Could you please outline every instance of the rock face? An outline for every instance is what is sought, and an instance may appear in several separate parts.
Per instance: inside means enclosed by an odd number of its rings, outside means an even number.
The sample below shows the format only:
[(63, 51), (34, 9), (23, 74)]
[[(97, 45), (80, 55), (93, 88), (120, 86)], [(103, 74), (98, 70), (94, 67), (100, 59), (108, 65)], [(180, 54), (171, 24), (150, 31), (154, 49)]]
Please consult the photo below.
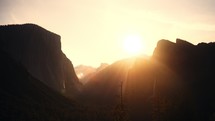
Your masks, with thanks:
[(22, 25), (16, 25), (0, 26), (0, 40), (1, 44), (0, 49), (7, 53), (15, 60), (20, 63), (24, 65), (28, 72), (34, 77), (40, 80), (48, 86), (58, 91), (66, 90), (70, 90), (71, 86), (66, 84), (73, 84), (72, 88), (77, 89), (79, 88), (80, 84), (77, 77), (74, 72), (73, 66), (69, 59), (65, 56), (61, 50), (60, 36), (56, 34), (46, 30), (39, 26), (32, 24), (26, 24)]
[[(177, 111), (182, 115), (180, 119), (186, 120), (190, 119), (195, 120), (214, 120), (215, 118), (213, 113), (215, 109), (213, 105), (215, 100), (215, 88), (214, 90), (215, 81), (214, 83), (215, 77), (214, 78), (215, 69), (214, 71), (215, 65), (215, 43), (199, 43), (198, 45), (194, 45), (186, 41), (177, 38), (176, 43), (174, 43), (164, 40), (159, 41), (152, 58), (160, 63), (156, 65), (161, 64), (166, 67), (179, 78), (177, 82), (183, 83), (183, 89), (186, 90), (181, 98), (187, 103), (180, 106), (185, 108)], [(162, 70), (161, 66), (156, 66), (157, 72), (157, 78), (161, 80), (166, 80), (170, 79), (175, 80), (177, 79), (170, 78), (171, 74), (162, 75)], [(171, 87), (177, 88), (177, 86), (173, 86)], [(193, 115), (188, 113), (193, 112)], [(183, 113), (180, 112), (185, 112)]]
[[(88, 103), (93, 103), (97, 105), (106, 105), (104, 104), (116, 105), (120, 103), (120, 95), (122, 96), (124, 104), (127, 109), (132, 120), (152, 120), (197, 121), (206, 121), (215, 120), (214, 111), (215, 113), (215, 87), (214, 89), (215, 81), (215, 75), (214, 77), (215, 69), (215, 43), (201, 43), (197, 45), (194, 45), (184, 40), (177, 39), (175, 43), (165, 40), (160, 40), (157, 45), (151, 58), (149, 59), (139, 58), (135, 58), (131, 61), (125, 60), (119, 61), (109, 66), (95, 75), (85, 86), (83, 90)], [(121, 90), (124, 94), (120, 94)], [(123, 81), (123, 84), (120, 82)]]
[[(0, 118), (1, 120), (10, 121), (14, 121), (14, 120), (18, 121), (33, 120), (31, 119), (37, 120), (41, 120), (41, 119), (49, 121), (62, 120), (71, 120), (75, 117), (76, 112), (73, 110), (79, 110), (78, 104), (71, 100), (69, 100), (60, 94), (50, 88), (40, 81), (30, 75), (24, 67), (19, 63), (15, 61), (7, 54), (0, 49), (0, 58), (1, 56), (0, 63), (1, 70), (0, 77), (1, 77), (0, 94), (1, 99), (0, 100), (1, 103), (0, 108), (0, 114), (1, 112)], [(71, 116), (66, 118), (65, 115)]]
[(81, 96), (81, 98), (85, 98), (83, 100), (91, 103), (103, 105), (108, 104), (113, 104), (113, 102), (116, 102), (117, 97), (119, 90), (120, 85), (120, 81), (123, 79), (123, 75), (125, 71), (126, 66), (123, 65), (127, 65), (122, 61), (119, 61), (107, 67), (103, 70), (98, 72), (99, 73), (94, 73), (94, 75), (90, 77), (88, 82), (85, 85), (82, 91), (84, 95)]
[[(199, 43), (198, 45), (194, 45), (190, 43), (180, 39), (176, 39), (176, 43), (169, 42), (171, 41), (163, 40), (159, 41), (152, 58), (160, 63), (161, 63), (166, 66), (170, 69), (174, 71), (176, 73), (181, 75), (179, 76), (187, 79), (190, 78), (190, 82), (192, 80), (198, 80), (200, 81), (198, 76), (202, 76), (206, 74), (204, 78), (208, 77), (209, 75), (212, 76), (214, 71), (215, 63), (214, 64), (215, 59), (215, 55), (212, 53), (215, 53), (215, 43), (207, 43), (209, 44), (203, 43)], [(201, 80), (204, 82), (206, 81)]]

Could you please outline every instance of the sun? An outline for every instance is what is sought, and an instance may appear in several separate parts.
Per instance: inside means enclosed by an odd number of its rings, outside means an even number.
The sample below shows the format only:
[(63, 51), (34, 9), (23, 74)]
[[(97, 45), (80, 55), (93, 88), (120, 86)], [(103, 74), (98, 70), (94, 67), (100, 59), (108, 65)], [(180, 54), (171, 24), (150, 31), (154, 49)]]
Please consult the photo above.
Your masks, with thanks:
[(126, 37), (125, 37), (123, 46), (125, 51), (130, 55), (137, 55), (141, 53), (143, 49), (143, 45), (141, 37), (136, 35), (130, 35)]

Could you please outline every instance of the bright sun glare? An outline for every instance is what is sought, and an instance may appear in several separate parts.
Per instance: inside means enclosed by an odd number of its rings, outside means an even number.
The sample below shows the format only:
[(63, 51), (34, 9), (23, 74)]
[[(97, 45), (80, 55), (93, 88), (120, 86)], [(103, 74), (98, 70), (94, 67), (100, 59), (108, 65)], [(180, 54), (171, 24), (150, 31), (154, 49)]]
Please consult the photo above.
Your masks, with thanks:
[(131, 35), (127, 36), (124, 40), (124, 49), (128, 54), (132, 55), (136, 55), (142, 53), (143, 47), (142, 40), (140, 36), (134, 35)]

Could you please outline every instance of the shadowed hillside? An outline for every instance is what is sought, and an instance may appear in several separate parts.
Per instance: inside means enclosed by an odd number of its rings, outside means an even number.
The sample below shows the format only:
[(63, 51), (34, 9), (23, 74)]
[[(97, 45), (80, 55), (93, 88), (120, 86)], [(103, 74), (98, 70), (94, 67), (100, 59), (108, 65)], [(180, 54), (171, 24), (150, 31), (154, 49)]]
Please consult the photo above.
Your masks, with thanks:
[[(214, 114), (215, 110), (214, 106), (215, 98), (214, 93), (215, 91), (214, 86), (215, 60), (215, 43), (202, 43), (195, 45), (180, 39), (177, 39), (175, 43), (165, 40), (160, 40), (157, 45), (154, 51), (153, 56), (149, 59), (139, 57), (116, 62), (100, 72), (92, 78), (85, 86), (82, 98), (86, 98), (88, 104), (100, 105), (118, 105), (121, 97), (123, 99), (123, 103), (132, 120), (138, 121), (145, 120), (155, 120), (164, 121), (168, 120), (175, 121), (203, 121), (215, 120)], [(122, 95), (119, 93), (122, 91)]]
[[(215, 91), (214, 87), (215, 83), (214, 81), (215, 79), (214, 75), (215, 71), (215, 54), (214, 56), (215, 50), (215, 43), (200, 43), (197, 45), (193, 45), (181, 39), (177, 39), (175, 43), (164, 40), (159, 41), (157, 47), (154, 52), (153, 59), (162, 64), (162, 65), (167, 67), (179, 77), (181, 82), (186, 85), (189, 91), (184, 92), (187, 94), (191, 93), (190, 94), (189, 98), (185, 100), (188, 102), (189, 99), (191, 102), (184, 104), (184, 110), (192, 109), (192, 111), (188, 112), (187, 117), (190, 116), (190, 120), (195, 118), (189, 115), (194, 114), (196, 119), (194, 120), (205, 121), (213, 120), (215, 119), (214, 115), (215, 109), (214, 105), (215, 99), (214, 95)], [(163, 76), (157, 73), (157, 78), (161, 78)], [(162, 72), (162, 70), (158, 70), (160, 71), (158, 73)], [(159, 68), (159, 67), (156, 68), (161, 69)]]
[[(1, 79), (0, 92), (0, 120), (5, 121), (102, 121), (107, 121), (114, 120), (114, 116), (111, 110), (104, 108), (91, 108), (84, 106), (75, 98), (78, 93), (81, 86), (75, 73), (71, 62), (61, 50), (59, 36), (48, 31), (36, 25), (28, 24), (23, 25), (18, 25), (0, 26), (0, 39), (1, 43), (0, 50), (0, 63), (1, 71), (0, 75)], [(64, 96), (70, 97), (68, 99)], [(40, 79), (46, 79), (44, 80), (38, 80)]]
[(59, 120), (64, 120), (78, 118), (78, 115), (74, 114), (81, 111), (79, 106), (76, 102), (67, 99), (61, 95), (57, 92), (53, 90), (29, 74), (26, 69), (25, 70), (21, 64), (16, 62), (12, 59), (5, 53), (2, 51), (0, 51), (0, 57), (1, 57), (0, 61), (1, 71), (0, 75), (1, 79), (0, 92), (1, 99), (0, 100), (0, 120), (5, 121), (17, 121), (40, 120), (54, 120), (52, 121)]
[(54, 90), (35, 78), (29, 74), (25, 68), (23, 67), (21, 63), (18, 63), (12, 59), (4, 52), (0, 50), (0, 58), (1, 56), (0, 63), (1, 71), (0, 75), (1, 79), (0, 92), (0, 120), (3, 121), (115, 121), (115, 114), (110, 110), (106, 108), (87, 107), (80, 105), (82, 103), (64, 97), (62, 94)]
[(29, 72), (31, 74), (38, 79), (48, 86), (60, 92), (66, 90), (67, 94), (71, 96), (78, 92), (81, 85), (75, 73), (74, 74), (74, 69), (72, 64), (69, 59), (65, 56), (61, 50), (60, 36), (44, 29), (43, 28), (33, 24), (26, 24), (22, 25), (16, 25), (0, 26), (0, 41), (1, 45), (0, 48), (7, 53), (14, 59), (24, 65)]
[[(215, 120), (215, 79), (214, 75), (215, 71), (215, 43), (201, 43), (194, 45), (184, 40), (177, 39), (176, 43), (166, 40), (159, 40), (153, 54), (150, 58), (142, 56), (124, 59), (116, 62), (110, 65), (102, 65), (97, 69), (90, 68), (89, 72), (87, 67), (78, 67), (80, 72), (84, 72), (89, 73), (84, 76), (86, 84), (82, 85), (79, 81), (75, 73), (72, 63), (61, 50), (60, 41), (60, 36), (46, 30), (36, 25), (31, 24), (0, 26), (0, 63), (1, 71), (0, 75), (1, 79), (0, 92), (0, 120), (17, 121), (39, 120), (60, 121), (127, 121), (211, 121)], [(65, 96), (70, 97), (68, 100)]]

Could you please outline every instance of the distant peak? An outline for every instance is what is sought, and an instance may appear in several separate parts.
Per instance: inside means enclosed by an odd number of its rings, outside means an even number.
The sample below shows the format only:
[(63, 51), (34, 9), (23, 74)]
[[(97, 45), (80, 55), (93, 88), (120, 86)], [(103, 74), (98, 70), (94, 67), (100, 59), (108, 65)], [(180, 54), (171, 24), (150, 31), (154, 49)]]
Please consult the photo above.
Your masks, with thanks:
[(184, 46), (182, 47), (190, 46), (188, 47), (192, 46), (196, 46), (191, 43), (185, 40), (178, 38), (176, 40), (176, 43), (170, 41), (165, 39), (159, 40), (157, 44), (157, 47), (168, 47), (176, 45), (177, 46)]
[(185, 40), (178, 38), (176, 39), (176, 43), (177, 45), (190, 46), (195, 46), (193, 44)]
[(1, 29), (14, 28), (22, 28), (27, 29), (30, 30), (28, 29), (32, 30), (41, 31), (50, 33), (60, 37), (59, 35), (44, 28), (36, 24), (32, 23), (27, 23), (23, 24), (12, 24), (4, 25), (0, 25), (0, 29), (3, 28)]
[(158, 41), (157, 46), (157, 47), (162, 46), (173, 45), (174, 43), (170, 41), (165, 39), (162, 39)]
[(14, 24), (0, 25), (0, 27), (14, 26), (18, 26), (16, 27), (21, 26), (27, 26), (38, 27), (43, 28), (39, 26), (39, 25), (31, 23), (26, 23), (22, 24)]

